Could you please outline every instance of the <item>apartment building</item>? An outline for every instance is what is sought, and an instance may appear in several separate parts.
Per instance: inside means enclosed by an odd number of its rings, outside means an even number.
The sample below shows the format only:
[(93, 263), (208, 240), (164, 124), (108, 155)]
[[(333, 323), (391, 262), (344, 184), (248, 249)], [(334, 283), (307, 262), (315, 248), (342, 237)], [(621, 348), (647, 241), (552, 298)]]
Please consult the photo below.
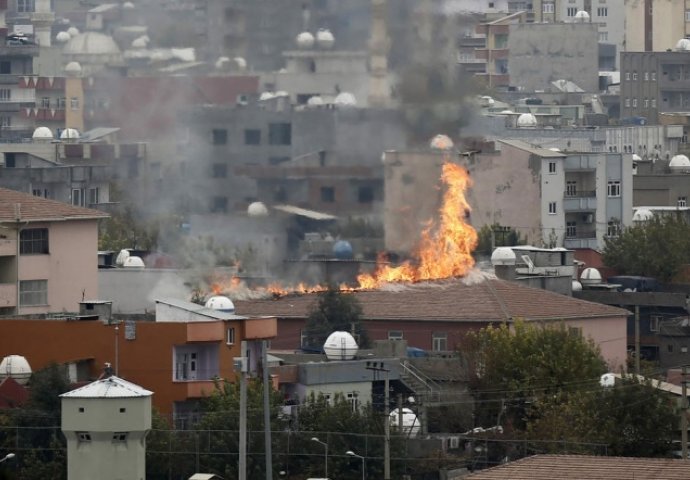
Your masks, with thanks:
[(79, 302), (86, 298), (96, 298), (98, 294), (97, 261), (98, 239), (98, 220), (108, 217), (103, 212), (74, 206), (16, 191), (0, 188), (0, 313), (5, 314), (44, 314), (50, 312), (77, 311)]

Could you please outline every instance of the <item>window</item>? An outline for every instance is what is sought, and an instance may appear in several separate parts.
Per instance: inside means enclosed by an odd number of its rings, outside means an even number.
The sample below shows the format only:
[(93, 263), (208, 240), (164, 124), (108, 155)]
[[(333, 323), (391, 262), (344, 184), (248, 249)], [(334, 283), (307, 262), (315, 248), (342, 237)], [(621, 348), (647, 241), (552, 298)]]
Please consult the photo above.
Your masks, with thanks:
[(608, 11), (607, 7), (598, 7), (597, 10), (597, 16), (602, 17), (606, 17), (608, 13)]
[(121, 407), (120, 409), (119, 407), (119, 411), (120, 413), (124, 413), (126, 412), (126, 408), (125, 407)]
[(223, 129), (213, 129), (212, 132), (212, 144), (215, 145), (226, 145), (227, 143), (227, 130)]
[(630, 76), (630, 72), (626, 72), (625, 77), (626, 81), (630, 81), (631, 77)]
[(358, 189), (358, 203), (372, 203), (374, 199), (374, 192), (372, 186), (360, 186)]
[(17, 12), (24, 13), (30, 12), (34, 12), (35, 11), (35, 7), (34, 0), (17, 0)]
[(649, 328), (651, 332), (658, 332), (659, 330), (659, 326), (662, 319), (662, 316), (656, 315), (651, 315), (650, 318)]
[(358, 411), (359, 409), (360, 402), (358, 396), (359, 398), (359, 396), (358, 392), (352, 392), (347, 394), (347, 399), (351, 406), (351, 410), (353, 413)]
[(687, 205), (687, 197), (683, 196), (679, 196), (677, 202), (677, 206), (680, 207), (686, 207)]
[(217, 164), (213, 164), (212, 169), (212, 177), (215, 178), (226, 178), (227, 176), (227, 165), (225, 164), (215, 163)]
[(128, 434), (127, 432), (114, 432), (112, 438), (113, 443), (126, 443), (127, 438)]
[(630, 107), (630, 100), (631, 99), (627, 98), (625, 100), (625, 107)]
[(306, 330), (302, 329), (300, 331), (300, 347), (304, 347), (306, 345), (309, 338), (308, 334), (307, 334)]
[(569, 336), (574, 337), (582, 337), (582, 327), (575, 327), (569, 326), (568, 328), (568, 332)]
[(556, 214), (557, 212), (557, 206), (556, 202), (549, 202), (548, 206), (548, 210), (549, 214)]
[(637, 72), (633, 72), (632, 77), (633, 82), (638, 80), (638, 76)]
[(618, 237), (621, 229), (620, 224), (617, 220), (612, 220), (608, 222), (607, 227), (607, 236), (610, 237)]
[(96, 205), (100, 203), (99, 200), (99, 188), (95, 187), (97, 188), (90, 188), (89, 191), (89, 196), (88, 201), (89, 205)]
[(621, 189), (620, 181), (609, 181), (607, 187), (607, 196), (611, 198), (614, 197), (619, 197), (621, 196), (621, 192), (620, 187)]
[(48, 97), (42, 97), (41, 102), (41, 108), (48, 109), (46, 108), (50, 108), (50, 103), (51, 105), (50, 98)]
[(573, 197), (577, 195), (577, 182), (575, 181), (566, 181), (566, 196), (569, 197)]
[(85, 193), (84, 189), (80, 189), (76, 188), (72, 189), (72, 193), (71, 198), (72, 205), (79, 206), (85, 206)]
[(553, 174), (556, 173), (556, 163), (554, 162), (549, 162), (548, 170), (549, 174)]
[(598, 35), (598, 38), (599, 42), (607, 42), (608, 40), (608, 32), (604, 31), (600, 31)]
[(652, 81), (656, 81), (656, 72), (651, 72), (651, 79)]
[(4, 89), (0, 89), (0, 101), (9, 101), (11, 97), (11, 91), (12, 90), (3, 88)]
[(244, 133), (245, 141), (245, 145), (260, 145), (261, 141), (261, 130), (257, 129), (245, 129)]
[(401, 331), (388, 331), (388, 339), (391, 340), (403, 340), (403, 332)]
[(651, 99), (651, 107), (656, 109), (657, 105), (656, 99)]
[(432, 351), (447, 351), (447, 333), (443, 332), (432, 332)]
[(645, 81), (649, 81), (649, 72), (646, 71), (644, 74), (644, 79)]
[(76, 432), (77, 438), (79, 443), (91, 442), (91, 438), (90, 433), (86, 432)]
[(291, 123), (270, 123), (269, 126), (269, 145), (291, 145)]
[(686, 10), (685, 13), (685, 20), (686, 22), (690, 22), (690, 11), (688, 10)]
[(48, 304), (47, 297), (47, 280), (24, 280), (20, 282), (20, 306), (29, 306), (46, 305)]
[(79, 108), (79, 98), (75, 97), (71, 97), (70, 100), (70, 106), (71, 110), (78, 110)]
[(11, 62), (9, 61), (0, 61), (0, 74), (10, 74), (11, 72)]
[(20, 254), (49, 254), (49, 243), (48, 228), (32, 228), (30, 229), (23, 229), (20, 233)]
[(566, 237), (571, 238), (575, 238), (577, 235), (577, 226), (576, 222), (572, 221), (568, 221), (570, 222), (566, 222)]
[(224, 196), (216, 196), (211, 198), (211, 213), (227, 213), (228, 198)]
[(632, 101), (632, 107), (635, 108), (638, 106), (637, 98), (633, 98)]
[(644, 100), (644, 108), (649, 108), (649, 101), (646, 97)]
[(10, 127), (11, 125), (11, 116), (7, 115), (0, 115), (0, 127)]
[(85, 412), (85, 408), (83, 407), (79, 407), (78, 411), (81, 413), (84, 413)]
[(335, 192), (334, 187), (321, 187), (320, 191), (321, 201), (325, 203), (331, 203), (335, 202)]
[(578, 10), (576, 7), (568, 7), (567, 10), (567, 16), (570, 17), (574, 17), (576, 14)]
[(542, 6), (542, 12), (545, 13), (554, 13), (554, 3), (544, 3)]
[(674, 350), (673, 345), (674, 344), (669, 344), (668, 343), (667, 348), (668, 353), (673, 353)]
[(235, 342), (235, 329), (231, 327), (226, 329), (226, 344), (229, 345), (233, 345)]
[(16, 166), (16, 154), (14, 153), (5, 153), (4, 155), (5, 163), (5, 167), (8, 168), (15, 168)]
[(57, 99), (57, 109), (60, 110), (64, 110), (66, 107), (66, 99), (65, 97), (61, 97)]

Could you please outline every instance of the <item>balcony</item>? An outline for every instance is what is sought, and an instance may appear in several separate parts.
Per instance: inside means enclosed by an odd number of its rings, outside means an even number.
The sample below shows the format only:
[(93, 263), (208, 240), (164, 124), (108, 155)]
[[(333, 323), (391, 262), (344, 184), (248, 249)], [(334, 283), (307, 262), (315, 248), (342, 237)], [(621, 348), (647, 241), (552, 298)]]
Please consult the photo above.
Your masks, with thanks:
[(17, 252), (17, 243), (16, 239), (0, 238), (0, 256), (16, 256)]
[(191, 381), (183, 382), (186, 390), (185, 394), (186, 398), (201, 398), (209, 396), (215, 389), (215, 385), (214, 380), (197, 380), (195, 381)]
[(596, 191), (580, 191), (576, 192), (565, 192), (564, 197), (564, 211), (569, 212), (591, 211), (596, 209)]
[(0, 308), (13, 307), (17, 307), (17, 287), (15, 283), (0, 283)]
[(564, 164), (565, 171), (591, 171), (596, 170), (597, 166), (597, 157), (588, 155), (568, 155), (565, 160), (565, 166)]
[(564, 240), (564, 247), (568, 249), (581, 249), (585, 248), (594, 249), (598, 248), (598, 242), (596, 236), (596, 230), (592, 229), (584, 230), (579, 229), (575, 232), (566, 232)]

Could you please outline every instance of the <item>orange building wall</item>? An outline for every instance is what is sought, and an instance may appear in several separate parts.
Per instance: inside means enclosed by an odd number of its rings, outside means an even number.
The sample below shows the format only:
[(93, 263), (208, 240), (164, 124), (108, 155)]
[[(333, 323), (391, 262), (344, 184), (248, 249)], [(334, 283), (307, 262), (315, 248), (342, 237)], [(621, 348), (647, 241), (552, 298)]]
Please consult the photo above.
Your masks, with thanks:
[[(115, 325), (105, 325), (99, 321), (17, 320), (1, 320), (0, 325), (0, 358), (13, 354), (25, 356), (34, 371), (44, 367), (51, 362), (64, 363), (93, 358), (93, 369), (91, 373), (95, 379), (100, 373), (104, 364), (109, 361), (116, 368), (116, 334), (118, 347), (118, 372), (119, 376), (154, 392), (153, 405), (163, 414), (171, 413), (173, 402), (188, 400), (188, 394), (210, 393), (213, 384), (209, 381), (185, 382), (173, 382), (173, 346), (192, 343), (188, 336), (188, 323), (164, 322), (136, 322), (136, 340), (125, 340), (125, 326), (121, 324), (116, 332)], [(221, 339), (213, 342), (219, 344), (219, 373), (222, 378), (234, 381), (233, 357), (240, 356), (240, 340), (242, 336), (242, 321), (229, 322), (207, 322), (196, 324), (197, 329), (192, 337), (203, 331), (220, 334)], [(226, 327), (235, 327), (236, 341), (235, 345), (226, 345), (224, 336)]]

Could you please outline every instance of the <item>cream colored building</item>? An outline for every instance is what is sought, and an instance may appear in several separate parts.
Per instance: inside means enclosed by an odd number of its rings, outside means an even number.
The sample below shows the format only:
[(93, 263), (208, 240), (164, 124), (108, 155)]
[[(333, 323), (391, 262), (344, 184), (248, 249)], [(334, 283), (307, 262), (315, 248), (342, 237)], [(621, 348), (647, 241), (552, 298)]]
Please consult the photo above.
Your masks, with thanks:
[(145, 480), (146, 433), (151, 429), (151, 397), (153, 393), (135, 384), (114, 376), (109, 376), (62, 395), (62, 430), (67, 440), (67, 460), (68, 480), (118, 480), (122, 479), (135, 480)]
[[(690, 7), (686, 7), (686, 0), (652, 0), (648, 2), (640, 0), (625, 0), (625, 51), (633, 52), (650, 51), (664, 51), (674, 48), (679, 39), (687, 36), (690, 32)], [(650, 14), (646, 15), (646, 8), (649, 4), (650, 8)]]

